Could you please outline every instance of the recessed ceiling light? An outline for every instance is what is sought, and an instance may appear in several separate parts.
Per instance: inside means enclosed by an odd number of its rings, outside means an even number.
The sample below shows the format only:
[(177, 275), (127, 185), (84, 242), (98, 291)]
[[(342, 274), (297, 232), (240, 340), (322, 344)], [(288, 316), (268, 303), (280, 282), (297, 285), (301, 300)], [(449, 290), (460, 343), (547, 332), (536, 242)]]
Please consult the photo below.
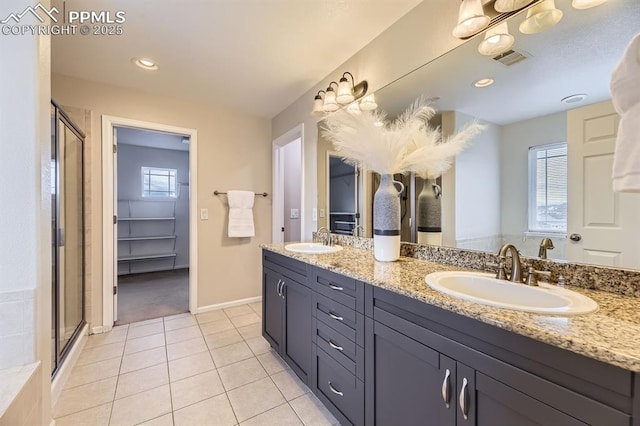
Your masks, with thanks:
[(133, 58), (132, 61), (135, 65), (143, 69), (148, 70), (156, 70), (158, 69), (158, 65), (152, 60), (147, 58)]
[(474, 82), (473, 85), (478, 88), (481, 88), (489, 86), (493, 84), (494, 83), (494, 79), (490, 78), (483, 78)]
[(574, 94), (561, 99), (561, 103), (562, 102), (566, 104), (573, 104), (578, 103), (584, 100), (588, 95), (586, 94)]

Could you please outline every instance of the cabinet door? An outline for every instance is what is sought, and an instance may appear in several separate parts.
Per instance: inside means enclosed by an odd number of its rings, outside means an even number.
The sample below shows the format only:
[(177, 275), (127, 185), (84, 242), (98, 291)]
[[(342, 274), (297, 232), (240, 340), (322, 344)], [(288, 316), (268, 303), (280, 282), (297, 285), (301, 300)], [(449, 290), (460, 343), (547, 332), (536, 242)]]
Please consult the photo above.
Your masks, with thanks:
[[(523, 426), (546, 425), (578, 426), (586, 424), (554, 408), (516, 390), (488, 376), (476, 371), (474, 380), (469, 382), (467, 387), (470, 403), (468, 421), (464, 421), (459, 410), (458, 425), (469, 425), (474, 424), (472, 420), (475, 418), (475, 424), (480, 426), (513, 425)], [(457, 372), (461, 371), (460, 363)], [(458, 375), (459, 383), (462, 376)]]
[(418, 425), (454, 425), (456, 412), (455, 386), (456, 378), (455, 363), (432, 349), (400, 333), (377, 322), (367, 322), (367, 346), (366, 397), (367, 414), (366, 425), (401, 425), (405, 426)]
[(307, 287), (286, 277), (283, 277), (284, 284), (283, 288), (284, 300), (284, 338), (281, 353), (283, 357), (305, 384), (308, 384), (308, 375), (311, 370), (312, 352), (312, 317), (311, 313), (312, 303), (312, 291)]
[(282, 343), (283, 329), (283, 298), (280, 293), (281, 281), (281, 276), (267, 268), (263, 268), (263, 319), (262, 323), (263, 329), (263, 336), (271, 345), (276, 351), (280, 352), (280, 348)]

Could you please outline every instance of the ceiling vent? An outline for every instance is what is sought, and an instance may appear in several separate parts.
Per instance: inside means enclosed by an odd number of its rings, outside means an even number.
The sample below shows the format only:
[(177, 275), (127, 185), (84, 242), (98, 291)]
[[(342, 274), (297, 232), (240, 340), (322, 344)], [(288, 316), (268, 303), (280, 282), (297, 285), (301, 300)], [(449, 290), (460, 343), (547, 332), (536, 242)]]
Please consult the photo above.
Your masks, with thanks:
[(518, 52), (514, 50), (509, 50), (499, 55), (492, 58), (494, 60), (501, 63), (506, 66), (511, 66), (516, 64), (528, 58), (522, 53)]

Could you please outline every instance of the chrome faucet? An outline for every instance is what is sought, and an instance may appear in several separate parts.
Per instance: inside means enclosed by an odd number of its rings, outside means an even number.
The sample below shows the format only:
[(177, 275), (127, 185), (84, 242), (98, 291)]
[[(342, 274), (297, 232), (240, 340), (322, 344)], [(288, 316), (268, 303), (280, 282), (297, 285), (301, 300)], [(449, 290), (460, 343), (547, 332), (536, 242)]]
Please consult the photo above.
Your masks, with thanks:
[(539, 248), (539, 253), (538, 255), (540, 259), (547, 259), (547, 251), (550, 250), (554, 249), (553, 241), (549, 238), (545, 237), (541, 241)]
[(359, 230), (361, 230), (363, 232), (364, 232), (364, 228), (363, 225), (357, 225), (357, 226), (353, 228), (352, 235), (355, 237), (361, 236), (360, 235), (358, 231)]
[(316, 231), (316, 234), (319, 238), (320, 233), (324, 232), (326, 235), (323, 241), (323, 245), (327, 246), (331, 245), (331, 236), (330, 232), (325, 226), (321, 227)]
[(503, 268), (499, 268), (498, 275), (498, 279), (507, 279), (512, 282), (523, 283), (523, 279), (522, 266), (517, 248), (512, 244), (504, 244), (500, 249), (498, 256), (502, 265), (506, 259), (507, 252), (511, 252), (511, 274), (507, 278)]

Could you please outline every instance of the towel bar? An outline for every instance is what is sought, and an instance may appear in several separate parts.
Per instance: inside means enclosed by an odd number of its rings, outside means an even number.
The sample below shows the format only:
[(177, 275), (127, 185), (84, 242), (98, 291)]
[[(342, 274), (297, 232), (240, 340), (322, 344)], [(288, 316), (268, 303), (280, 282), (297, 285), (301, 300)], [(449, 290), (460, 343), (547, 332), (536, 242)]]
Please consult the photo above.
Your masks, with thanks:
[[(216, 196), (221, 195), (225, 195), (228, 193), (224, 192), (221, 192), (217, 190), (215, 190), (213, 194)], [(260, 196), (267, 197), (268, 195), (268, 193), (267, 192), (264, 192), (260, 193), (255, 193), (255, 195)]]

